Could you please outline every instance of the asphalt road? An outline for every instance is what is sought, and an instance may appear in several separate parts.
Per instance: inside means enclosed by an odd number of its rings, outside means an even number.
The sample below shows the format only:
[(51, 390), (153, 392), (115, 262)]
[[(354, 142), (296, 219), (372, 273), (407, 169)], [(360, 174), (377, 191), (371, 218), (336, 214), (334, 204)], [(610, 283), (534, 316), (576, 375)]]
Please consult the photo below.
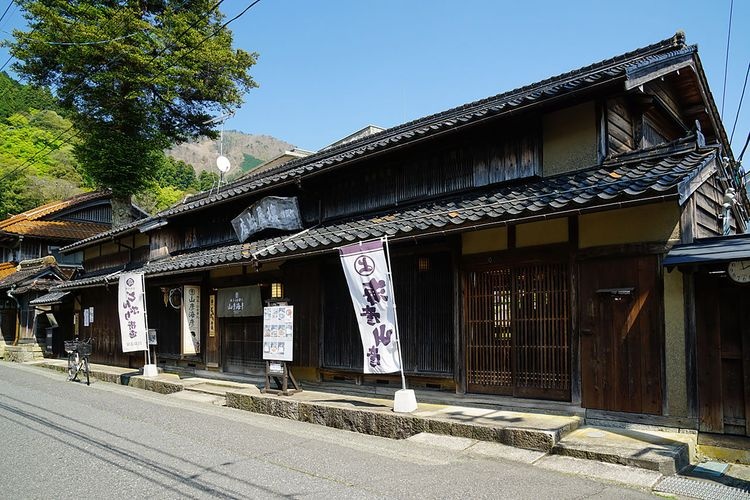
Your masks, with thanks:
[(615, 498), (619, 499), (654, 498), (651, 494), (571, 475), (553, 472), (517, 462), (486, 458), (418, 442), (389, 440), (226, 408), (207, 402), (212, 398), (182, 394), (167, 396), (96, 381), (90, 386), (67, 382), (63, 374), (38, 368), (0, 362), (0, 495), (4, 498), (131, 498), (135, 497), (182, 498), (226, 497), (231, 498), (461, 498)]

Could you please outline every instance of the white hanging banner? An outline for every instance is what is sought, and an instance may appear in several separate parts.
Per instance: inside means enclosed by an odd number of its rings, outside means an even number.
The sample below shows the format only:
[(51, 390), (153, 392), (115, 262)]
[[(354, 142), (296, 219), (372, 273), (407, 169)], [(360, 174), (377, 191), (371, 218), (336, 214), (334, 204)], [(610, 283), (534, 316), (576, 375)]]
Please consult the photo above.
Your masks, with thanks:
[(118, 299), (118, 313), (120, 321), (122, 350), (125, 352), (144, 351), (148, 349), (147, 329), (143, 273), (122, 273), (119, 278)]
[(394, 301), (382, 240), (374, 240), (346, 246), (339, 249), (342, 264), (357, 319), (364, 351), (364, 373), (369, 374), (391, 373), (400, 371), (401, 363), (398, 350)]
[(181, 341), (182, 347), (181, 354), (196, 354), (200, 353), (201, 326), (200, 309), (200, 300), (201, 290), (199, 286), (184, 285), (182, 307), (181, 330)]

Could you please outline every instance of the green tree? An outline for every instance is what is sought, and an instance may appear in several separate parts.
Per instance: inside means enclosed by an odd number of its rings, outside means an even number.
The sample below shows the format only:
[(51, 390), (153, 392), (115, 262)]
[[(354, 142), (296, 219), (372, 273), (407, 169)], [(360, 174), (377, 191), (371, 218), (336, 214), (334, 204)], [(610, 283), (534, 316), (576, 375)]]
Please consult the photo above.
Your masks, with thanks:
[(28, 31), (16, 30), (9, 50), (20, 61), (13, 66), (16, 71), (35, 85), (53, 88), (61, 107), (67, 111), (82, 139), (75, 149), (76, 156), (88, 175), (98, 187), (110, 187), (113, 191), (113, 224), (119, 225), (128, 221), (130, 197), (153, 181), (163, 157), (162, 151), (173, 144), (198, 136), (216, 137), (215, 125), (204, 123), (217, 113), (222, 113), (239, 105), (245, 92), (256, 85), (247, 70), (256, 62), (256, 54), (232, 48), (232, 33), (222, 26), (224, 17), (218, 9), (216, 0), (77, 0), (18, 0), (28, 22)]
[(158, 168), (155, 178), (161, 187), (171, 186), (181, 190), (197, 189), (197, 181), (194, 168), (190, 165), (181, 160), (177, 160), (171, 157), (164, 155), (161, 163)]
[(205, 171), (201, 171), (198, 177), (198, 187), (197, 185), (199, 191), (205, 191), (210, 189), (215, 186), (219, 179), (219, 175), (217, 173), (204, 170)]
[[(4, 120), (0, 121), (0, 218), (27, 210), (44, 203), (65, 198), (80, 192), (87, 184), (73, 152), (75, 140), (70, 138), (70, 133), (60, 133), (72, 127), (70, 122), (51, 110), (32, 111), (15, 113)], [(51, 153), (38, 155), (38, 151), (51, 151)]]

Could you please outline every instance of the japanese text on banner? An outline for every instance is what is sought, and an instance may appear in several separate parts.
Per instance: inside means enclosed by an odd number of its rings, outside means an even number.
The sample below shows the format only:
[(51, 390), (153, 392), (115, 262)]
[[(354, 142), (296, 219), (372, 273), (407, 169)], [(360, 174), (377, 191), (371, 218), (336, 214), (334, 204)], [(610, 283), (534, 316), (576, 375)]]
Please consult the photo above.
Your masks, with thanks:
[(123, 352), (133, 352), (147, 349), (147, 327), (142, 273), (122, 273), (119, 278), (118, 297), (118, 313), (120, 321), (122, 348)]
[(339, 248), (342, 265), (357, 319), (364, 353), (364, 373), (390, 373), (399, 371), (401, 366), (396, 337), (395, 308), (382, 241), (375, 240)]

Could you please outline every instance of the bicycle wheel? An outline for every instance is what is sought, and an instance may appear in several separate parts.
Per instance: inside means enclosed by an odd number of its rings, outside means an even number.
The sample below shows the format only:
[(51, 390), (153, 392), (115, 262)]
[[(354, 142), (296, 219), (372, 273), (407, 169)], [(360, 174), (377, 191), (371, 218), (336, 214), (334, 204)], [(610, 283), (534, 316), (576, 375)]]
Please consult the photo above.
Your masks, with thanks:
[(83, 364), (83, 369), (85, 373), (87, 386), (91, 385), (90, 384), (90, 373), (88, 357), (84, 357), (82, 362)]
[(77, 361), (77, 353), (70, 353), (68, 360), (68, 381), (74, 381), (77, 376), (77, 368), (78, 370)]

